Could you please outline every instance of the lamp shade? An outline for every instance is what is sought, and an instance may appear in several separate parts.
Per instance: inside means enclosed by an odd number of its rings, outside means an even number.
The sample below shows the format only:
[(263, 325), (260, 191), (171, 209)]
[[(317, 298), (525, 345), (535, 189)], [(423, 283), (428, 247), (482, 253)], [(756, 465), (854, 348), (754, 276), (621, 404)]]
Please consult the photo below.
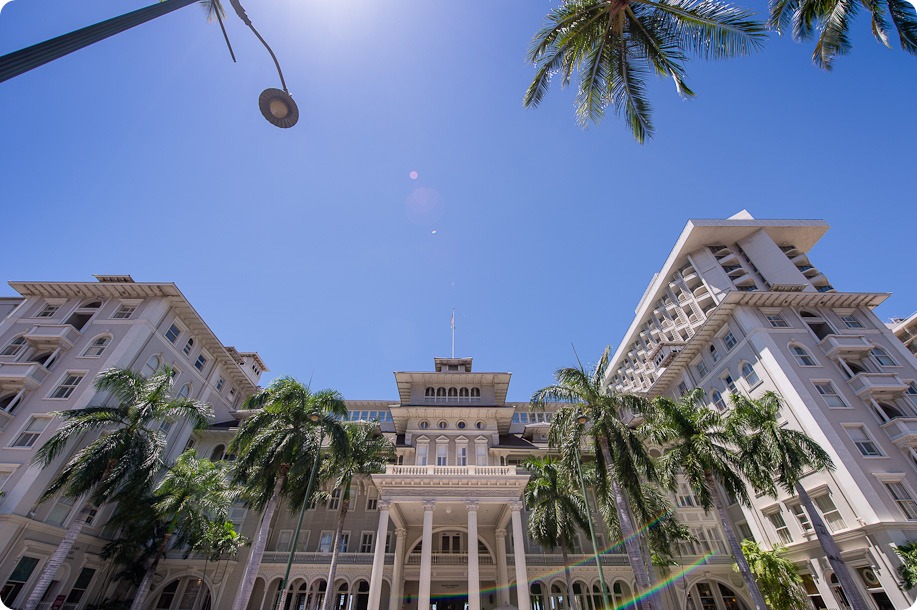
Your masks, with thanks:
[(291, 127), (297, 123), (299, 116), (298, 108), (293, 99), (288, 93), (282, 90), (274, 88), (268, 88), (263, 91), (259, 98), (259, 107), (262, 114), (269, 122), (278, 127), (283, 128), (287, 128)]

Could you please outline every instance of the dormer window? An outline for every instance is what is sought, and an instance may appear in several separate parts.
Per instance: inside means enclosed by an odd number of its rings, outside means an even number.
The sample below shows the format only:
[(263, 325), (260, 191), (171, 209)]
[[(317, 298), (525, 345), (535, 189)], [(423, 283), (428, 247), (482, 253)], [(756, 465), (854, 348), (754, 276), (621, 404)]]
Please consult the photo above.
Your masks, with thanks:
[(427, 397), (434, 397), (435, 395), (435, 389), (432, 387), (428, 387), (425, 389), (424, 396)]
[(463, 387), (459, 389), (459, 396), (462, 397), (468, 397), (469, 395), (469, 389), (465, 387)]
[(471, 393), (471, 397), (480, 397), (480, 389), (478, 388), (471, 388), (470, 393)]

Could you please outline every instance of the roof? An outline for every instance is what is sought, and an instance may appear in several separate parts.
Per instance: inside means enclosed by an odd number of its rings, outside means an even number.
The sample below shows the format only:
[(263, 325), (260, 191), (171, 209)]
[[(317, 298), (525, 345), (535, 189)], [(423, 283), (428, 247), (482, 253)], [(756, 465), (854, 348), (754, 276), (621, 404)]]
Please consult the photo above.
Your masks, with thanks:
[(537, 449), (537, 446), (516, 435), (500, 435), (496, 448), (509, 448), (532, 449)]

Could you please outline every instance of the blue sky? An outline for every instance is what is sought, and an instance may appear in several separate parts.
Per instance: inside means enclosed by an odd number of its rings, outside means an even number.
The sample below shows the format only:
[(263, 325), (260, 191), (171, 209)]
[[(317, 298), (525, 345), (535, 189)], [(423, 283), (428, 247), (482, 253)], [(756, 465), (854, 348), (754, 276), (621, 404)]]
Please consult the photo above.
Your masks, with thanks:
[[(233, 13), (226, 23), (239, 62), (233, 65), (216, 23), (208, 24), (198, 6), (185, 8), (0, 85), (0, 202), (7, 220), (0, 276), (5, 280), (91, 280), (91, 274), (130, 273), (139, 281), (175, 281), (225, 344), (259, 351), (274, 374), (289, 374), (339, 389), (350, 399), (396, 399), (393, 370), (430, 370), (433, 356), (449, 355), (451, 307), (456, 306), (456, 355), (475, 357), (475, 369), (513, 371), (509, 399), (522, 400), (550, 381), (553, 369), (572, 362), (571, 342), (586, 360), (620, 341), (649, 278), (661, 265), (688, 217), (727, 217), (745, 207), (759, 218), (823, 218), (833, 226), (811, 256), (838, 289), (894, 293), (878, 312), (883, 319), (917, 310), (914, 276), (914, 166), (911, 143), (916, 140), (917, 58), (875, 44), (865, 19), (857, 19), (853, 50), (829, 75), (810, 64), (811, 45), (775, 37), (754, 57), (715, 63), (691, 62), (688, 81), (699, 97), (683, 102), (669, 81), (655, 79), (650, 86), (658, 134), (644, 146), (635, 144), (621, 120), (583, 130), (574, 122), (572, 94), (555, 87), (538, 110), (524, 110), (520, 100), (534, 70), (524, 62), (529, 40), (555, 2), (534, 0), (439, 2), (424, 0), (245, 0), (249, 15), (278, 55), (302, 119), (289, 131), (271, 127), (257, 112), (259, 91), (279, 84), (268, 55)], [(145, 5), (139, 1), (15, 0), (0, 12), (0, 54)], [(743, 5), (763, 14), (763, 1)]]

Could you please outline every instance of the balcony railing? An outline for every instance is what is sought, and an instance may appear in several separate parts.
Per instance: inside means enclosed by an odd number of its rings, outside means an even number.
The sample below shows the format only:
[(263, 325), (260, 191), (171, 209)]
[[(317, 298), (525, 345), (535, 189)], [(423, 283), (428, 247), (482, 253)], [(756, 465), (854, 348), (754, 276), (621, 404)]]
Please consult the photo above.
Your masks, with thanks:
[(873, 347), (862, 335), (837, 335), (833, 334), (827, 336), (818, 343), (828, 358), (832, 359), (838, 356), (852, 356), (863, 355), (869, 352)]
[(917, 418), (896, 418), (887, 422), (881, 426), (894, 444), (899, 447), (914, 446), (917, 442)]
[[(294, 555), (294, 563), (299, 564), (329, 564), (331, 560), (331, 553), (315, 552), (296, 552)], [(338, 561), (341, 564), (352, 565), (372, 565), (374, 556), (373, 553), (346, 553), (338, 553)], [(285, 551), (269, 551), (264, 553), (262, 563), (286, 563), (289, 557), (289, 550)], [(385, 554), (385, 563), (390, 564), (394, 562), (394, 554)]]
[(386, 475), (423, 476), (512, 476), (517, 474), (515, 466), (479, 466), (475, 465), (459, 466), (413, 465), (386, 465)]
[(482, 400), (481, 397), (476, 396), (472, 397), (468, 396), (424, 396), (423, 400), (423, 404), (437, 404), (460, 405), (474, 405), (481, 404)]
[[(432, 553), (432, 565), (468, 565), (468, 553)], [(406, 559), (406, 565), (421, 565), (421, 553), (411, 553)], [(479, 553), (478, 560), (480, 565), (494, 565), (494, 559), (489, 555)]]
[(33, 362), (0, 362), (0, 388), (20, 388), (24, 386), (35, 388), (41, 385), (50, 372), (41, 365)]
[(878, 373), (864, 372), (856, 375), (849, 380), (850, 385), (859, 397), (870, 395), (880, 397), (893, 398), (901, 395), (908, 389), (908, 385), (903, 382), (895, 373)]
[(25, 335), (25, 339), (31, 343), (38, 346), (63, 346), (69, 348), (73, 346), (79, 339), (82, 335), (76, 328), (69, 324), (58, 325), (56, 324), (38, 324), (28, 331)]

